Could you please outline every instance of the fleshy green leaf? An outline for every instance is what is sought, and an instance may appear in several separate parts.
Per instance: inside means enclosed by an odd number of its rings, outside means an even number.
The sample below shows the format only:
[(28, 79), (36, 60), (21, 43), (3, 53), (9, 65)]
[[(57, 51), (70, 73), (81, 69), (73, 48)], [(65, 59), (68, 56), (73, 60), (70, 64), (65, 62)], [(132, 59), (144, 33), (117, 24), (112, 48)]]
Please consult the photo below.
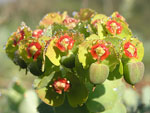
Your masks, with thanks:
[(72, 74), (74, 73), (70, 73), (65, 77), (67, 77), (71, 84), (71, 88), (70, 88), (68, 93), (67, 94), (69, 104), (73, 107), (77, 107), (79, 104), (80, 106), (83, 105), (86, 101), (88, 96), (88, 92), (84, 84), (81, 82), (80, 81), (75, 75)]
[(89, 113), (89, 112), (86, 106), (85, 105), (76, 107), (76, 108), (71, 107), (67, 101), (67, 99), (62, 106), (58, 107), (55, 108), (56, 113)]
[(89, 113), (89, 112), (86, 107), (85, 105), (84, 105), (80, 107), (75, 108), (71, 107), (67, 101), (68, 100), (66, 100), (63, 105), (59, 106), (60, 107), (55, 107), (55, 108), (48, 105), (44, 103), (41, 103), (38, 107), (38, 109), (39, 113)]
[(33, 87), (36, 89), (38, 86), (41, 80), (41, 79), (42, 78), (38, 77), (34, 79), (33, 83)]
[[(41, 81), (39, 83), (37, 88), (36, 91), (41, 100), (45, 103), (49, 105), (54, 107), (62, 105), (64, 102), (65, 97), (65, 93), (59, 94), (56, 92), (52, 85), (55, 79), (57, 79), (62, 76), (60, 71), (56, 71), (58, 72), (53, 73), (50, 75), (46, 77), (45, 75), (43, 79), (41, 79)], [(46, 78), (49, 79), (51, 80), (46, 80)], [(52, 77), (53, 75), (53, 79)]]
[(55, 113), (54, 110), (54, 108), (53, 107), (48, 105), (43, 102), (42, 103), (41, 102), (37, 108), (38, 112), (41, 113)]
[(87, 60), (86, 56), (88, 53), (88, 44), (89, 46), (88, 41), (85, 41), (87, 42), (83, 42), (80, 46), (79, 44), (78, 56), (79, 62), (82, 63), (83, 67), (86, 67), (86, 58)]
[(78, 56), (76, 56), (75, 61), (75, 68), (77, 72), (78, 76), (79, 74), (79, 79), (84, 82), (85, 82), (85, 81), (89, 76), (89, 69), (84, 69), (82, 65), (79, 61)]
[(55, 72), (52, 72), (50, 75), (46, 76), (44, 76), (41, 80), (38, 85), (38, 89), (46, 87), (50, 82), (54, 76)]
[(101, 38), (99, 39), (104, 39), (104, 33), (103, 35), (104, 28), (103, 30), (102, 24), (98, 24), (97, 28), (98, 26), (98, 36)]
[(54, 65), (59, 66), (60, 65), (60, 61), (61, 57), (59, 53), (60, 53), (56, 47), (55, 44), (55, 40), (56, 39), (52, 40), (49, 44), (47, 48), (46, 55), (49, 59)]
[(104, 111), (105, 112), (100, 112), (103, 113), (127, 113), (126, 108), (123, 104), (123, 103), (120, 102), (122, 101), (117, 101), (112, 109)]
[(107, 80), (103, 83), (105, 84), (99, 85), (97, 85), (95, 91), (94, 89), (94, 93), (93, 90), (92, 92), (92, 86), (90, 86), (91, 88), (89, 88), (90, 90), (89, 97), (86, 103), (86, 104), (88, 108), (91, 112), (103, 112), (101, 111), (112, 109), (118, 98), (118, 93), (113, 89), (115, 89), (120, 86), (118, 86), (118, 81), (109, 81)]
[(43, 87), (45, 88), (37, 89), (36, 91), (41, 100), (47, 104), (51, 106), (59, 106), (63, 104), (65, 96), (63, 95), (65, 94), (59, 94), (54, 91), (53, 87)]

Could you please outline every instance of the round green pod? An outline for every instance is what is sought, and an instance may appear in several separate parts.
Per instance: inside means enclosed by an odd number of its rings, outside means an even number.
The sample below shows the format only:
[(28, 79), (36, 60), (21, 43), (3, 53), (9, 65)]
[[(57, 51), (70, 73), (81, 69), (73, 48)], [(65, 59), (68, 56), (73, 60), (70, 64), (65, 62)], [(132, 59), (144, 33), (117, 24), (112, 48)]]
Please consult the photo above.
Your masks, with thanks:
[(128, 63), (124, 66), (124, 77), (126, 82), (132, 85), (136, 84), (137, 83), (142, 80), (144, 74), (144, 70), (145, 70), (143, 62), (133, 62), (135, 63), (130, 62)]
[(42, 75), (43, 74), (42, 69), (42, 60), (38, 59), (35, 61), (31, 62), (28, 66), (28, 68), (33, 75), (38, 76)]
[(25, 61), (21, 58), (20, 57), (16, 51), (13, 59), (13, 61), (15, 64), (20, 66), (20, 68), (25, 69), (27, 68), (27, 65)]
[(75, 58), (74, 54), (72, 54), (68, 56), (63, 56), (61, 59), (60, 63), (64, 66), (68, 68), (72, 68), (75, 67)]
[(109, 67), (108, 66), (104, 64), (92, 63), (89, 70), (90, 75), (89, 73), (90, 82), (96, 85), (98, 84), (102, 84), (107, 78), (109, 74)]

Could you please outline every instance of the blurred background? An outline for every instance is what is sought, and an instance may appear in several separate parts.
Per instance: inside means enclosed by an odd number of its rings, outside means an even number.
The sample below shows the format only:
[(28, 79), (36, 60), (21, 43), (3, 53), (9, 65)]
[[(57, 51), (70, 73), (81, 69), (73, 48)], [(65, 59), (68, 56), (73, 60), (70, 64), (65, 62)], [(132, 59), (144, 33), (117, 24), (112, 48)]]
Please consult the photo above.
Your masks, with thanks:
[[(12, 61), (9, 59), (5, 53), (5, 44), (8, 38), (12, 32), (16, 31), (17, 27), (23, 21), (29, 26), (33, 29), (35, 29), (39, 22), (46, 13), (53, 12), (61, 11), (59, 12), (67, 11), (71, 16), (73, 11), (79, 11), (80, 8), (90, 8), (95, 10), (99, 13), (106, 14), (108, 16), (112, 14), (112, 12), (117, 11), (126, 18), (126, 20), (129, 24), (132, 31), (134, 35), (140, 39), (144, 43), (145, 51), (145, 55), (143, 61), (145, 65), (146, 69), (144, 78), (141, 82), (136, 85), (136, 90), (130, 87), (131, 91), (127, 92), (127, 99), (128, 97), (128, 93), (136, 97), (134, 100), (135, 102), (132, 103), (131, 109), (129, 104), (129, 112), (136, 112), (137, 108), (140, 109), (146, 109), (140, 112), (143, 113), (150, 113), (150, 110), (146, 110), (150, 106), (150, 21), (149, 23), (150, 17), (150, 0), (0, 0), (0, 113), (16, 113), (16, 111), (10, 108), (6, 108), (6, 104), (8, 104), (8, 99), (2, 94), (8, 93), (7, 90), (12, 88), (12, 84), (17, 81), (18, 82), (26, 89), (32, 90), (32, 84), (34, 77), (29, 74), (25, 76), (25, 71), (19, 71), (19, 67), (14, 65)], [(143, 107), (146, 102), (148, 107)], [(130, 104), (130, 101), (125, 103)]]

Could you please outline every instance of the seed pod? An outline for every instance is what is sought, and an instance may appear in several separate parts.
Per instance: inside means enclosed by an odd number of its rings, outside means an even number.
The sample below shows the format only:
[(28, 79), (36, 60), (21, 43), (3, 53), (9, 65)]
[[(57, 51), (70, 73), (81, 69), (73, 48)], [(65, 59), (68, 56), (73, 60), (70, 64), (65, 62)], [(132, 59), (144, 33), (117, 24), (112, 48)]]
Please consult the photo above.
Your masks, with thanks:
[(95, 84), (95, 85), (103, 83), (107, 78), (109, 74), (109, 67), (107, 65), (103, 64), (102, 64), (95, 63), (91, 64), (90, 68), (89, 72), (90, 70), (90, 76), (89, 74), (90, 78), (91, 83)]
[(25, 69), (27, 68), (27, 65), (23, 59), (21, 58), (20, 57), (17, 51), (16, 50), (13, 61), (15, 64), (20, 66), (20, 68)]
[(124, 77), (127, 83), (131, 84), (132, 85), (136, 84), (137, 83), (141, 80), (142, 80), (144, 73), (144, 66), (143, 62), (139, 62), (131, 63), (132, 62), (128, 63), (124, 66)]
[(31, 73), (36, 76), (39, 76), (43, 74), (42, 69), (42, 60), (38, 59), (36, 60), (38, 61), (34, 61), (30, 63), (28, 67)]
[(75, 58), (74, 54), (69, 55), (71, 56), (63, 56), (61, 59), (61, 64), (68, 68), (72, 68), (75, 67)]

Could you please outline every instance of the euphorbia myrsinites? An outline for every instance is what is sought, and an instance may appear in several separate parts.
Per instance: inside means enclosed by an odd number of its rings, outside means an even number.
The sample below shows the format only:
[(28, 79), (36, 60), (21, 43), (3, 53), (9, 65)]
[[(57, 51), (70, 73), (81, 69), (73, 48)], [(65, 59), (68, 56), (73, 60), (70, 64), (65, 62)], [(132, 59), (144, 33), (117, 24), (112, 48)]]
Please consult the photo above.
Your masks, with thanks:
[[(39, 26), (33, 31), (28, 27), (24, 24), (18, 27), (17, 31), (12, 34), (9, 38), (6, 45), (6, 52), (9, 58), (17, 65), (21, 64), (20, 67), (21, 68), (31, 72), (37, 78), (34, 83), (36, 92), (42, 101), (54, 108), (56, 112), (63, 108), (65, 107), (57, 107), (65, 104), (64, 106), (68, 108), (70, 113), (74, 112), (83, 111), (89, 111), (90, 113), (103, 112), (107, 112), (125, 113), (125, 108), (119, 99), (122, 90), (122, 79), (124, 78), (127, 83), (133, 85), (139, 82), (142, 78), (144, 74), (144, 65), (142, 61), (144, 54), (144, 48), (142, 42), (139, 41), (138, 38), (134, 38), (132, 33), (124, 17), (117, 12), (115, 12), (111, 15), (107, 16), (99, 13), (91, 9), (82, 9), (78, 12), (75, 12), (73, 18), (66, 12), (62, 13), (58, 12), (49, 13), (41, 20)], [(71, 108), (69, 107), (77, 107), (77, 109)], [(22, 65), (24, 61), (26, 65)], [(95, 89), (95, 91), (92, 91), (92, 88)], [(63, 110), (60, 110), (61, 111), (67, 112)], [(119, 105), (119, 109), (117, 108)]]

